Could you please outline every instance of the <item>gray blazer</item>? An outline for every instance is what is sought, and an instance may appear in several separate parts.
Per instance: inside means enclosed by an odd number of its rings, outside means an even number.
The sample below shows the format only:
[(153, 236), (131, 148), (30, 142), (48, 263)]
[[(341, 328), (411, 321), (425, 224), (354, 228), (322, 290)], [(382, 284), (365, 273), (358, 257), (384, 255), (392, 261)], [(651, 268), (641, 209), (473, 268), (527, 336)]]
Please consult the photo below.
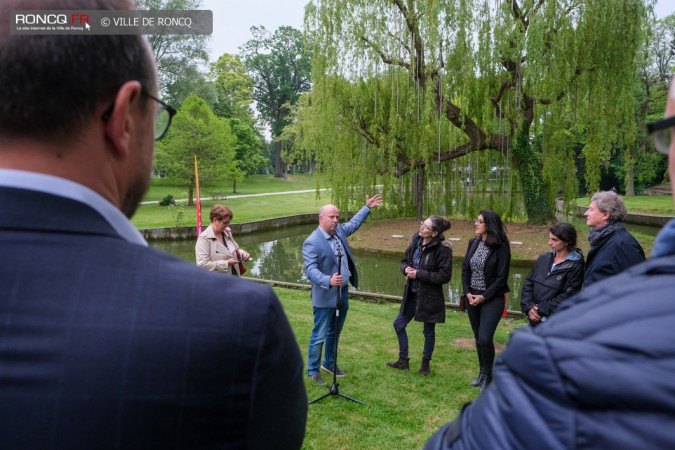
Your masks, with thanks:
[[(338, 259), (329, 242), (325, 237), (321, 229), (318, 227), (304, 242), (302, 248), (304, 262), (305, 274), (312, 284), (311, 292), (312, 306), (323, 308), (334, 308), (336, 304), (336, 287), (330, 287), (330, 277), (338, 271)], [(345, 251), (350, 273), (350, 282), (354, 287), (358, 287), (358, 276), (347, 238), (357, 230), (370, 214), (370, 208), (364, 206), (351, 220), (344, 224), (339, 224), (336, 229), (336, 233)]]

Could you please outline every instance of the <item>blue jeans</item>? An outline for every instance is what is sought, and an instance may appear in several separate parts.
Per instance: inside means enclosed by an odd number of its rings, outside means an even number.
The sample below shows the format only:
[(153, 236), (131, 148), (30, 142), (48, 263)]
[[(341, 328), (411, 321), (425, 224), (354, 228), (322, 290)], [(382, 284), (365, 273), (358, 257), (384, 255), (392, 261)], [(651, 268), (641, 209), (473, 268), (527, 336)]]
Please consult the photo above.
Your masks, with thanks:
[[(417, 294), (409, 290), (405, 306), (399, 313), (394, 321), (393, 325), (398, 338), (399, 348), (399, 357), (404, 358), (408, 358), (408, 337), (406, 332), (406, 328), (409, 322), (414, 318), (416, 307)], [(435, 323), (426, 323), (425, 321), (423, 332), (425, 338), (423, 352), (423, 358), (431, 359), (435, 346)]]
[[(308, 351), (308, 360), (307, 375), (310, 376), (319, 373), (322, 348), (325, 340), (326, 346), (324, 356), (323, 365), (332, 370), (335, 364), (335, 349), (336, 345), (335, 328), (335, 308), (320, 308), (314, 307), (314, 324), (310, 339)], [(337, 327), (337, 338), (338, 344), (341, 332), (344, 325), (348, 309), (348, 290), (346, 286), (342, 288), (341, 303), (339, 311)]]

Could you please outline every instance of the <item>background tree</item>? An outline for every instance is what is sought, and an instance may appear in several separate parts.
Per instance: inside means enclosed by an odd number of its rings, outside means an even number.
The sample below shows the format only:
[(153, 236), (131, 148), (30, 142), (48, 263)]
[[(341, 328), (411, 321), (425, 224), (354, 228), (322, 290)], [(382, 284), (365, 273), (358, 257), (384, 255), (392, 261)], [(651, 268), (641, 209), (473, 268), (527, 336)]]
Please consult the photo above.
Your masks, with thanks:
[[(208, 63), (208, 53), (206, 49), (206, 43), (210, 36), (202, 35), (149, 35), (148, 37), (155, 59), (157, 67), (159, 91), (163, 93), (163, 98), (172, 105), (177, 106), (190, 94), (194, 92), (206, 99), (215, 100), (215, 94), (208, 85), (205, 77), (198, 65)], [(136, 0), (139, 9), (148, 10), (201, 10), (201, 0)]]
[(254, 174), (258, 172), (260, 168), (267, 166), (268, 160), (263, 156), (262, 151), (264, 147), (264, 142), (251, 126), (236, 118), (229, 119), (230, 126), (235, 138), (235, 144), (234, 142), (235, 153), (236, 177), (233, 177), (233, 193), (237, 193), (236, 186), (237, 182), (243, 180), (246, 176)]
[(275, 177), (285, 177), (286, 171), (281, 156), (281, 143), (276, 140), (289, 122), (289, 105), (294, 105), (301, 93), (310, 90), (310, 53), (301, 32), (289, 26), (279, 27), (272, 35), (263, 27), (251, 27), (252, 38), (241, 47), (241, 53), (245, 67), (251, 75), (254, 83), (253, 96), (258, 111), (263, 122), (269, 125), (272, 138), (275, 172)]
[(200, 188), (222, 185), (226, 180), (239, 176), (239, 171), (235, 161), (235, 146), (236, 138), (230, 128), (228, 121), (214, 115), (205, 101), (193, 94), (184, 101), (169, 130), (163, 140), (158, 142), (155, 166), (155, 171), (163, 173), (177, 185), (185, 186), (188, 193), (188, 206), (193, 205), (193, 191), (195, 186), (194, 155), (198, 157)]
[(217, 103), (214, 112), (221, 117), (232, 118), (236, 118), (243, 122), (253, 126), (255, 122), (252, 109), (253, 99), (252, 94), (254, 86), (253, 80), (246, 70), (239, 56), (226, 53), (219, 57), (217, 61), (211, 64), (210, 69), (210, 75), (216, 88), (218, 97)]
[(199, 68), (192, 66), (188, 66), (183, 68), (179, 75), (174, 82), (168, 84), (162, 92), (164, 101), (172, 105), (176, 105), (180, 106), (185, 99), (191, 94), (195, 94), (202, 99), (213, 109), (216, 107), (219, 97), (216, 86), (208, 79), (206, 74), (201, 72)]
[(675, 13), (661, 20), (652, 17), (647, 27), (648, 42), (641, 53), (640, 63), (633, 91), (635, 106), (635, 134), (623, 148), (618, 149), (606, 166), (600, 184), (600, 189), (609, 189), (614, 186), (622, 193), (628, 196), (634, 195), (655, 184), (662, 182), (667, 173), (667, 157), (655, 151), (652, 138), (646, 134), (646, 122), (660, 119), (665, 109), (668, 87), (673, 74), (672, 67), (675, 56)]
[(669, 83), (673, 74), (673, 64), (675, 61), (675, 13), (661, 19), (653, 19), (648, 50), (648, 65), (644, 67), (643, 77), (648, 78), (651, 84), (662, 83)]
[(309, 103), (311, 96), (308, 92), (300, 95), (297, 104), (289, 106), (290, 113), (288, 117), (290, 122), (283, 130), (277, 140), (281, 144), (283, 160), (290, 164), (295, 164), (301, 166), (303, 170), (313, 173), (315, 169), (316, 162), (311, 151), (307, 152), (306, 147), (313, 147), (305, 140), (303, 145), (295, 145), (296, 140), (302, 140), (302, 124), (312, 119), (302, 115), (310, 112)]
[(233, 180), (233, 192), (236, 192), (236, 184), (248, 175), (257, 173), (260, 169), (268, 165), (268, 158), (262, 154), (266, 145), (253, 115), (252, 102), (253, 80), (247, 72), (238, 55), (224, 54), (216, 62), (211, 65), (210, 75), (214, 80), (213, 84), (216, 88), (218, 98), (214, 110), (215, 114), (228, 119), (232, 130), (236, 138), (235, 147), (237, 172)]
[[(599, 185), (599, 168), (612, 149), (634, 132), (632, 88), (648, 10), (641, 0), (472, 0), (437, 2), (390, 0), (315, 0), (306, 9), (306, 29), (316, 44), (313, 59), (311, 111), (301, 133), (312, 145), (318, 168), (332, 167), (326, 174), (331, 186), (346, 186), (333, 191), (337, 205), (349, 209), (349, 199), (356, 198), (352, 186), (383, 185), (395, 214), (407, 214), (412, 206), (419, 219), (426, 212), (456, 212), (473, 215), (480, 207), (492, 207), (507, 217), (523, 214), (534, 223), (553, 219), (554, 198), (561, 194), (569, 201), (577, 196), (573, 148), (582, 137), (587, 186), (592, 190)], [(520, 202), (514, 191), (521, 190), (523, 208)]]
[[(647, 120), (652, 121), (660, 119), (665, 108), (668, 93), (669, 83), (675, 74), (675, 13), (674, 13), (661, 20), (656, 20), (654, 30), (651, 36), (652, 45), (650, 47), (649, 56), (651, 56), (654, 62), (652, 70), (655, 74), (653, 78), (655, 82), (654, 89), (647, 89), (647, 94), (651, 100), (649, 106)], [(657, 175), (663, 172), (663, 179), (668, 180), (672, 183), (673, 180), (669, 180), (669, 173), (667, 169), (667, 158), (659, 154), (653, 155), (652, 153), (652, 157), (661, 158), (661, 164), (656, 168)], [(653, 143), (650, 138), (647, 143), (653, 147)]]

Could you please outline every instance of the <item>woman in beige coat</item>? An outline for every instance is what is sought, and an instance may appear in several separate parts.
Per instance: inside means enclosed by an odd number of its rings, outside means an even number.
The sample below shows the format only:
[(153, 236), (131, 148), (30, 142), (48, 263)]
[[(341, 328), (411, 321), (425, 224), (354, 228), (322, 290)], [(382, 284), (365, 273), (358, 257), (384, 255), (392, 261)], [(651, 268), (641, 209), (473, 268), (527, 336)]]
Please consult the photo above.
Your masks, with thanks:
[(239, 263), (250, 259), (250, 254), (239, 247), (239, 245), (234, 241), (229, 224), (233, 217), (232, 210), (226, 206), (217, 204), (212, 207), (210, 214), (211, 225), (202, 232), (198, 238), (195, 248), (197, 265), (212, 271), (222, 272), (229, 275), (241, 276), (240, 267)]

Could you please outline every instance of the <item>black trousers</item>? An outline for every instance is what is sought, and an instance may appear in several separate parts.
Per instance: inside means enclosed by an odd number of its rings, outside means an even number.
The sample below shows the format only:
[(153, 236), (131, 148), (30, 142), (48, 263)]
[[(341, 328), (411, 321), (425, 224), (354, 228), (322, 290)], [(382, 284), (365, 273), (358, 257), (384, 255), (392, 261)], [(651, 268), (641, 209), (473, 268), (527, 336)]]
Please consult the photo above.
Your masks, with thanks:
[(470, 305), (467, 301), (467, 312), (475, 339), (480, 369), (491, 374), (495, 356), (495, 350), (493, 338), (504, 309), (504, 300), (503, 296), (488, 299), (484, 302), (475, 306)]

